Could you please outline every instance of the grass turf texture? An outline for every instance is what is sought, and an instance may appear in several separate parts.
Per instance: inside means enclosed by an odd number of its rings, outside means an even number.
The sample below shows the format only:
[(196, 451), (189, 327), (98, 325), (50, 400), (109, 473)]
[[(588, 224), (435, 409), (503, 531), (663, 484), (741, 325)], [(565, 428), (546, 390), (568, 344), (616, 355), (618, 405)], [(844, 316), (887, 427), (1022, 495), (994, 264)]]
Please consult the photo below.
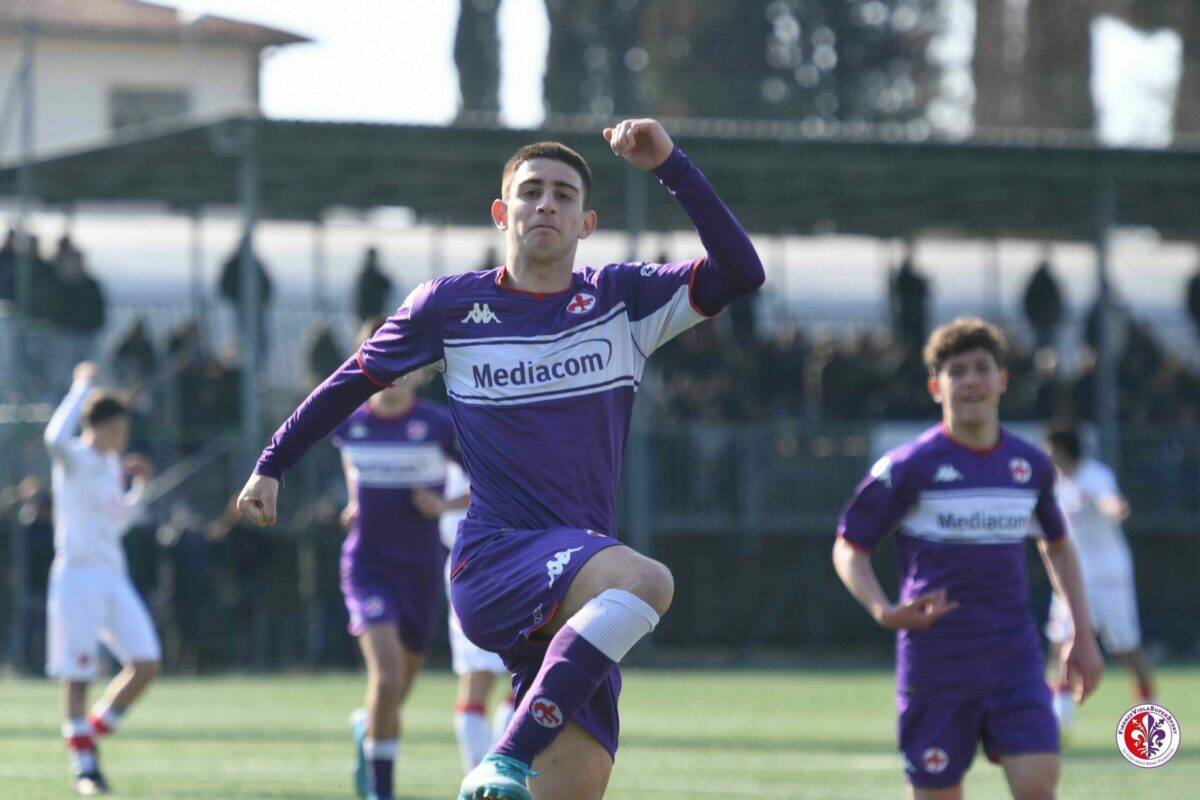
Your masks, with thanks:
[[(622, 800), (694, 797), (852, 799), (900, 798), (905, 794), (895, 746), (890, 674), (883, 671), (802, 670), (793, 672), (629, 671), (622, 699), (623, 740), (607, 799)], [(356, 674), (322, 674), (162, 680), (129, 717), (123, 730), (102, 745), (102, 762), (119, 799), (351, 798), (352, 745), (346, 722), (350, 710), (360, 702), (364, 680)], [(1141, 770), (1127, 764), (1114, 748), (1115, 726), (1131, 702), (1125, 674), (1110, 667), (1100, 694), (1080, 710), (1066, 751), (1060, 798), (1200, 798), (1200, 667), (1161, 670), (1160, 697), (1181, 723), (1182, 745), (1172, 762), (1156, 770)], [(65, 750), (57, 735), (58, 688), (49, 681), (0, 680), (0, 798), (38, 800), (70, 797)], [(461, 775), (451, 725), (452, 677), (432, 672), (421, 677), (406, 710), (406, 728), (396, 773), (398, 798), (451, 800)], [(968, 798), (1007, 798), (1001, 772), (978, 755), (965, 783)]]

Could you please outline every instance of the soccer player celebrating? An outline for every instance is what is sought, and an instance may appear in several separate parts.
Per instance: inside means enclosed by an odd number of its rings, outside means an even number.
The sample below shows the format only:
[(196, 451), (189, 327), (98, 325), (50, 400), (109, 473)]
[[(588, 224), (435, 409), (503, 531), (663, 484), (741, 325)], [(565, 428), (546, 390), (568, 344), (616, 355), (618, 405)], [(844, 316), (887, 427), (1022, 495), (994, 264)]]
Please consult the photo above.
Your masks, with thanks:
[[(441, 493), (448, 461), (457, 457), (450, 415), (438, 405), (417, 398), (414, 392), (426, 372), (422, 370), (406, 381), (376, 393), (337, 428), (331, 441), (341, 452), (350, 502), (341, 517), (349, 531), (342, 548), (341, 585), (350, 618), (349, 630), (358, 640), (367, 668), (366, 714), (354, 728), (360, 751), (355, 789), (372, 800), (392, 800), (393, 774), (401, 728), (400, 709), (420, 668), (433, 634), (442, 587), (442, 555), (439, 542), (437, 514), (426, 514), (414, 501), (414, 490), (429, 486)], [(365, 323), (361, 339), (366, 340), (385, 321), (381, 318)]]
[[(1151, 702), (1154, 698), (1153, 678), (1148, 660), (1141, 646), (1132, 559), (1121, 525), (1129, 513), (1129, 506), (1119, 489), (1113, 471), (1100, 461), (1086, 456), (1078, 430), (1072, 425), (1058, 425), (1049, 430), (1047, 441), (1050, 456), (1058, 471), (1057, 493), (1060, 505), (1066, 515), (1072, 539), (1076, 544), (1092, 622), (1109, 654), (1126, 665), (1134, 679), (1139, 702)], [(1051, 664), (1057, 662), (1058, 650), (1073, 637), (1068, 605), (1056, 593), (1052, 599), (1046, 632), (1051, 644)], [(1055, 681), (1054, 707), (1062, 730), (1067, 730), (1072, 723), (1074, 700), (1064, 676), (1058, 675)]]
[[(1052, 798), (1059, 772), (1058, 734), (1034, 621), (1028, 605), (1024, 539), (1040, 527), (1039, 549), (1053, 585), (1065, 599), (1075, 626), (1075, 637), (1062, 648), (1062, 665), (1081, 701), (1099, 682), (1102, 663), (1091, 629), (1079, 566), (1054, 495), (1054, 468), (1042, 451), (999, 426), (999, 405), (1008, 380), (1002, 365), (1006, 347), (1001, 331), (980, 319), (960, 319), (934, 330), (924, 349), (929, 394), (942, 408), (943, 423), (884, 456), (857, 487), (843, 513), (832, 556), (842, 582), (881, 626), (897, 631), (897, 698), (900, 746), (913, 796), (919, 800), (956, 800), (962, 797), (961, 782), (980, 740), (989, 758), (1001, 764), (1014, 799)], [(899, 602), (892, 603), (882, 591), (871, 564), (870, 551), (895, 531), (902, 583)]]
[[(480, 763), (495, 741), (499, 739), (511, 720), (513, 709), (513, 698), (511, 693), (495, 707), (490, 727), (486, 715), (487, 699), (499, 676), (507, 677), (508, 673), (500, 657), (473, 644), (466, 637), (452, 605), (449, 610), (449, 636), (452, 658), (452, 669), (459, 679), (454, 711), (454, 728), (464, 772), (468, 772)], [(425, 490), (414, 493), (414, 500), (431, 516), (440, 513), (439, 522), (442, 544), (452, 551), (459, 524), (464, 517), (469, 494), (469, 483), (464, 472), (456, 465), (450, 464), (443, 498)], [(445, 568), (445, 584), (448, 598), (450, 588), (451, 560), (447, 558)]]
[[(62, 681), (64, 713), (63, 734), (70, 752), (75, 790), (82, 795), (107, 794), (108, 787), (99, 767), (95, 737), (116, 731), (126, 710), (156, 676), (161, 656), (159, 642), (146, 608), (129, 579), (121, 539), (141, 511), (152, 467), (144, 457), (132, 453), (121, 459), (129, 438), (129, 414), (121, 400), (109, 393), (91, 391), (98, 371), (89, 361), (75, 366), (72, 386), (46, 427), (44, 441), (52, 459), (55, 557), (51, 572), (47, 604), (47, 674)], [(97, 676), (101, 640), (123, 665), (91, 712), (84, 717), (88, 686)], [(126, 492), (125, 474), (132, 476), (132, 487)], [(82, 433), (74, 435), (82, 420)]]
[(523, 147), (506, 163), (491, 218), (506, 237), (506, 263), (495, 269), (435, 279), (417, 287), (387, 324), (295, 411), (266, 448), (239, 501), (244, 513), (261, 524), (274, 522), (279, 475), (365, 397), (421, 366), (435, 363), (443, 371), (459, 443), (472, 486), (470, 506), (453, 550), (452, 601), (465, 633), (477, 645), (499, 654), (514, 675), (518, 705), (508, 730), (484, 760), (464, 778), (459, 797), (513, 800), (599, 798), (604, 794), (617, 746), (620, 676), (616, 665), (640, 638), (652, 631), (672, 601), (673, 581), (668, 568), (620, 543), (614, 535), (616, 488), (634, 397), (647, 357), (667, 341), (763, 283), (763, 268), (748, 236), (705, 179), (655, 120), (637, 118), (602, 131), (613, 153), (656, 175), (693, 222), (707, 254), (691, 262), (573, 268), (578, 243), (596, 230), (597, 216), (590, 206), (592, 173), (580, 155), (560, 143), (544, 142)]

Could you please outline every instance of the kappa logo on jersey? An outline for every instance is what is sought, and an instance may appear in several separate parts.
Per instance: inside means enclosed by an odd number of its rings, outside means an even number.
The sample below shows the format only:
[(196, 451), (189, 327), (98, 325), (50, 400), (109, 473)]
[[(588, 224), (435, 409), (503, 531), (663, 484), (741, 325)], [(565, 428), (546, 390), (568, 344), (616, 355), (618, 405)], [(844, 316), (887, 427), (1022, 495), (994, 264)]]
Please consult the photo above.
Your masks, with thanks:
[(1009, 463), (1009, 467), (1014, 481), (1020, 484), (1028, 483), (1032, 476), (1032, 468), (1028, 461), (1022, 458), (1013, 458)]
[(540, 697), (533, 700), (530, 706), (530, 712), (536, 722), (543, 727), (550, 728), (558, 728), (564, 723), (564, 717), (562, 711), (553, 701), (545, 697)]
[(546, 563), (549, 579), (549, 588), (552, 588), (557, 578), (561, 576), (567, 563), (569, 563), (572, 554), (583, 549), (582, 546), (561, 551), (555, 553), (554, 558)]
[(640, 270), (640, 275), (643, 277), (649, 277), (654, 274), (657, 268), (656, 265), (651, 264), (647, 263), (642, 266)]
[(470, 322), (472, 323), (483, 324), (495, 322), (500, 323), (501, 321), (490, 308), (487, 303), (475, 303), (473, 307), (461, 321), (464, 323)]
[(368, 431), (367, 427), (361, 423), (354, 423), (349, 428), (347, 434), (348, 437), (358, 439), (363, 438), (367, 435)]
[(950, 760), (946, 752), (941, 747), (931, 747), (926, 749), (922, 755), (922, 766), (927, 773), (936, 775), (941, 773), (949, 766)]
[(579, 315), (587, 313), (595, 307), (596, 300), (595, 296), (587, 293), (577, 293), (568, 304), (566, 309), (568, 313)]
[(424, 440), (428, 434), (429, 430), (427, 423), (422, 420), (413, 420), (408, 423), (406, 427), (406, 435), (411, 440)]
[(952, 465), (948, 464), (941, 464), (934, 477), (934, 482), (951, 482), (960, 481), (964, 479), (962, 474)]

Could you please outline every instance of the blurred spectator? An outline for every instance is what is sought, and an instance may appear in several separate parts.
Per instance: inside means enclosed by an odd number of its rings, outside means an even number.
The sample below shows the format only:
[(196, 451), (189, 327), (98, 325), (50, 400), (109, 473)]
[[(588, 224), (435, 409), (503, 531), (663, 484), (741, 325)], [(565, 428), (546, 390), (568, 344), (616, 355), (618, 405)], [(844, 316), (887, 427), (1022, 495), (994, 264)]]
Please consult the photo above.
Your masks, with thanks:
[[(1198, 333), (1200, 333), (1200, 264), (1198, 264), (1195, 272), (1188, 281), (1186, 287), (1186, 296), (1185, 301), (1188, 314)], [(0, 257), (4, 252), (0, 250)], [(2, 269), (2, 264), (0, 264), (0, 269)]]
[(338, 342), (331, 326), (325, 322), (320, 322), (312, 333), (307, 351), (307, 362), (309, 382), (311, 386), (317, 386), (340, 367), (346, 359), (346, 354)]
[(215, 545), (198, 514), (183, 501), (173, 506), (170, 518), (158, 529), (156, 539), (163, 552), (162, 600), (173, 624), (164, 633), (164, 641), (180, 668), (190, 671), (205, 671), (220, 665), (220, 632), (225, 614), (217, 599), (214, 559)]
[(16, 286), (16, 231), (10, 228), (7, 233), (0, 249), (0, 303), (6, 302), (15, 302)]
[(134, 318), (115, 343), (111, 358), (115, 375), (120, 382), (129, 384), (144, 385), (151, 381), (156, 372), (158, 364), (157, 353), (143, 318)]
[(23, 637), (23, 650), (26, 660), (24, 668), (30, 672), (41, 671), (45, 650), (45, 602), (48, 586), (50, 568), (54, 557), (53, 536), (53, 509), (49, 487), (36, 477), (28, 476), (19, 483), (17, 491), (19, 506), (15, 535), (21, 539), (21, 548), (24, 555), (25, 616), (21, 623), (21, 630), (16, 634)]
[(100, 283), (86, 271), (83, 255), (67, 236), (60, 239), (58, 251), (51, 263), (55, 274), (55, 288), (51, 304), (51, 321), (59, 328), (58, 339), (59, 352), (57, 360), (68, 367), (81, 361), (94, 359), (96, 335), (103, 329), (106, 318), (106, 301)]
[(390, 304), (392, 282), (382, 270), (380, 266), (377, 248), (372, 246), (367, 249), (362, 268), (356, 280), (355, 289), (355, 309), (359, 322), (380, 314), (389, 314), (393, 309)]
[(927, 333), (928, 321), (928, 297), (929, 293), (928, 280), (915, 269), (912, 258), (907, 256), (889, 282), (889, 305), (893, 329), (899, 341), (908, 348), (922, 348)]
[(1051, 347), (1056, 344), (1056, 334), (1063, 317), (1064, 307), (1062, 296), (1058, 284), (1051, 271), (1049, 262), (1043, 260), (1033, 273), (1027, 285), (1023, 298), (1024, 312), (1034, 331), (1036, 348)]
[[(248, 246), (248, 239), (243, 237), (234, 251), (223, 264), (219, 287), (220, 293), (231, 305), (235, 318), (238, 322), (239, 341), (246, 342), (249, 338), (249, 322), (243, 318), (241, 303), (242, 293), (242, 285), (241, 281), (243, 254)], [(272, 293), (272, 283), (263, 261), (253, 252), (251, 256), (258, 279), (258, 297), (259, 305), (256, 316), (258, 321), (258, 345), (257, 362), (262, 363), (269, 349), (267, 337), (267, 310), (270, 304)]]

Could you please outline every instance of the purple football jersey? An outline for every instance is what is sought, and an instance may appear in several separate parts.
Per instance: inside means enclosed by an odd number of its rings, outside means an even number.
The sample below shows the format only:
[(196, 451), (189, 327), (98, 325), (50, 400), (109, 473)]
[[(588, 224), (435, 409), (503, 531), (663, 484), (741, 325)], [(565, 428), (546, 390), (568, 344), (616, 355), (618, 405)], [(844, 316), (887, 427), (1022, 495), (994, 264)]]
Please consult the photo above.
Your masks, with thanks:
[(440, 495), (445, 481), (448, 459), (457, 459), (453, 424), (445, 408), (418, 398), (411, 408), (402, 415), (391, 418), (375, 414), (366, 403), (349, 416), (333, 433), (332, 444), (341, 450), (355, 488), (358, 517), (343, 545), (343, 557), (380, 566), (408, 562), (439, 563), (443, 557), (438, 532), (438, 520), (425, 517), (412, 504), (412, 490), (419, 487), (431, 489)]
[(457, 543), (461, 549), (499, 528), (532, 529), (571, 527), (614, 533), (616, 491), (633, 401), (647, 358), (666, 341), (706, 318), (693, 304), (689, 287), (699, 261), (665, 264), (622, 263), (573, 271), (571, 288), (554, 294), (531, 294), (503, 286), (503, 268), (439, 278), (417, 287), (400, 309), (360, 351), (361, 369), (373, 379), (387, 384), (419, 366), (432, 363), (443, 371), (462, 456), (471, 480), (472, 502)]
[(1032, 669), (1040, 675), (1040, 658), (1034, 621), (1029, 607), (1024, 542), (1028, 536), (1043, 536), (1053, 541), (1065, 536), (1065, 523), (1054, 496), (1055, 473), (1048, 457), (1038, 448), (1003, 429), (998, 444), (989, 451), (975, 450), (955, 441), (939, 425), (880, 459), (856, 489), (843, 512), (837, 533), (855, 547), (871, 552), (887, 535), (896, 532), (902, 601), (940, 588), (961, 605), (926, 631), (899, 631), (897, 641), (897, 670), (899, 687), (934, 686), (967, 691), (994, 689), (996, 682), (1027, 679)]

